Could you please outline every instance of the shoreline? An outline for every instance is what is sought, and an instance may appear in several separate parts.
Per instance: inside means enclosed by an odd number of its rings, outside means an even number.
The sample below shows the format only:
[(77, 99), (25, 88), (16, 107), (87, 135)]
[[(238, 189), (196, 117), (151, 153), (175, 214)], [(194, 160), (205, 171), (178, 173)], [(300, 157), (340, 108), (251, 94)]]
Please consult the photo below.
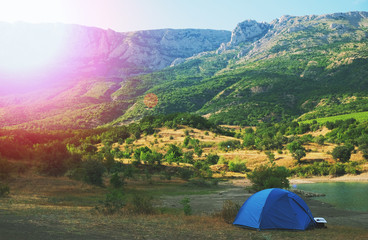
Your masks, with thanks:
[(337, 177), (327, 176), (316, 176), (308, 178), (292, 178), (290, 179), (290, 183), (291, 185), (296, 184), (308, 184), (312, 183), (331, 182), (367, 182), (368, 184), (368, 172), (364, 172), (364, 173), (357, 175), (351, 175), (349, 174)]

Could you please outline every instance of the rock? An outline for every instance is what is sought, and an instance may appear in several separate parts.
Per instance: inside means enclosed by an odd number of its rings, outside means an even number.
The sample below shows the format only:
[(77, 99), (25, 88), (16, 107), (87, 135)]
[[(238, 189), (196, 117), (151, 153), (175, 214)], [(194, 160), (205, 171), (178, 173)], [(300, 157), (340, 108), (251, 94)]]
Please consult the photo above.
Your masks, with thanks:
[[(175, 59), (184, 59), (203, 52), (216, 50), (222, 43), (230, 40), (231, 35), (230, 31), (216, 30), (186, 29), (166, 29), (142, 31), (123, 33), (91, 27), (75, 25), (55, 24), (12, 24), (2, 23), (0, 26), (0, 31), (5, 38), (0, 38), (0, 49), (14, 49), (25, 48), (24, 52), (27, 53), (27, 47), (32, 47), (31, 51), (32, 55), (37, 55), (37, 51), (41, 51), (46, 46), (30, 46), (36, 45), (39, 38), (45, 36), (45, 42), (51, 42), (60, 40), (60, 61), (54, 66), (59, 66), (59, 70), (63, 72), (87, 72), (91, 74), (97, 73), (103, 75), (122, 77), (142, 73), (150, 72), (162, 69), (171, 65)], [(0, 62), (6, 62), (8, 57), (14, 55), (10, 52), (0, 55)], [(182, 60), (178, 60), (174, 63), (182, 62)], [(3, 55), (5, 59), (1, 59)]]
[(269, 24), (264, 22), (260, 23), (254, 20), (246, 20), (246, 21), (239, 23), (236, 27), (232, 33), (230, 41), (228, 45), (231, 46), (229, 47), (238, 45), (239, 43), (248, 42), (254, 42), (255, 40), (259, 39), (264, 36), (267, 32), (269, 30), (270, 26)]
[(319, 193), (310, 192), (298, 189), (292, 189), (291, 191), (299, 195), (306, 197), (317, 197), (326, 196), (325, 194)]

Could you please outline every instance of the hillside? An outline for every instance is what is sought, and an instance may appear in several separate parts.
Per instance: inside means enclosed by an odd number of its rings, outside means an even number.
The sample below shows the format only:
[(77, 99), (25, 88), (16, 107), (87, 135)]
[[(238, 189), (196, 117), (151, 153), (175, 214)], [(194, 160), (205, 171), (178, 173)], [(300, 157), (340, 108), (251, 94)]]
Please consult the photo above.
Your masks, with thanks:
[[(94, 28), (75, 25), (51, 24), (32, 24), (20, 23), (14, 24), (0, 23), (0, 33), (6, 37), (0, 38), (0, 82), (2, 86), (0, 90), (0, 127), (12, 126), (26, 128), (46, 128), (50, 129), (79, 128), (88, 128), (95, 127), (112, 120), (123, 114), (126, 109), (130, 107), (132, 98), (116, 99), (111, 95), (122, 86), (136, 86), (131, 82), (126, 82), (126, 78), (130, 76), (153, 72), (169, 66), (173, 63), (202, 52), (217, 49), (221, 43), (230, 39), (230, 32), (215, 30), (187, 29), (180, 30), (172, 29), (167, 29), (122, 33)], [(45, 48), (49, 48), (51, 52), (44, 53)], [(138, 94), (144, 93), (138, 90)]]
[[(315, 16), (284, 16), (269, 23), (259, 23), (253, 20), (247, 20), (237, 25), (231, 34), (225, 31), (199, 30), (160, 30), (129, 33), (118, 33), (96, 29), (73, 26), (69, 33), (73, 36), (78, 33), (83, 36), (81, 42), (73, 42), (69, 56), (71, 67), (57, 79), (47, 79), (47, 85), (40, 89), (25, 88), (22, 93), (15, 91), (3, 95), (0, 99), (0, 127), (43, 128), (89, 128), (104, 124), (119, 125), (139, 119), (143, 116), (162, 113), (187, 112), (195, 113), (208, 117), (218, 124), (255, 125), (261, 122), (288, 120), (302, 116), (302, 120), (363, 111), (367, 111), (368, 67), (368, 12), (350, 12)], [(158, 97), (158, 105), (152, 109), (147, 109), (142, 100), (147, 93), (155, 93)]]
[[(223, 45), (215, 52), (210, 52), (198, 57), (189, 58), (186, 62), (176, 67), (152, 74), (144, 76), (141, 84), (150, 92), (157, 94), (160, 102), (154, 111), (159, 113), (182, 112), (195, 112), (209, 117), (218, 123), (231, 124), (253, 125), (261, 121), (288, 119), (297, 117), (310, 111), (309, 118), (319, 113), (318, 117), (366, 110), (366, 99), (368, 82), (367, 75), (367, 58), (368, 54), (367, 39), (368, 13), (351, 12), (353, 13), (298, 17), (284, 16), (269, 24), (246, 21), (238, 25), (233, 32), (231, 41)], [(124, 120), (148, 113), (143, 104), (139, 101), (134, 108), (123, 116)], [(125, 91), (121, 89), (116, 93)]]

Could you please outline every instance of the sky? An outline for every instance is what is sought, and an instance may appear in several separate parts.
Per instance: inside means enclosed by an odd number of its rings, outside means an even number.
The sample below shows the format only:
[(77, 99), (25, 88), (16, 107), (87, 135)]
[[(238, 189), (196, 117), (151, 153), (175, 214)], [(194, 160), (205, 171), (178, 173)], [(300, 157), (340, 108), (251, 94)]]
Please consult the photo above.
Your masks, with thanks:
[(368, 11), (368, 0), (0, 0), (0, 21), (7, 22), (55, 23), (68, 23), (99, 27), (105, 29), (111, 29), (121, 32), (167, 28), (174, 28), (178, 29), (187, 28), (218, 29), (229, 30), (235, 29), (236, 24), (247, 19), (269, 22), (284, 15), (290, 15), (299, 16), (304, 15), (354, 11)]

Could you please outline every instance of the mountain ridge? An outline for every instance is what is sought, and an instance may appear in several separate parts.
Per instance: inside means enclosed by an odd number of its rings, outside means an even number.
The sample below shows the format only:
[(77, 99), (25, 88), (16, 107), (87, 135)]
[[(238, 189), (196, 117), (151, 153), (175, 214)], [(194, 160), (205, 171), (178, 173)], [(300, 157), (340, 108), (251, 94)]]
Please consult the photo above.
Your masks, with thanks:
[[(147, 68), (121, 67), (110, 71), (105, 69), (101, 74), (91, 74), (76, 80), (71, 84), (60, 90), (63, 97), (48, 97), (48, 107), (56, 113), (52, 126), (57, 126), (58, 120), (62, 126), (79, 121), (78, 126), (93, 127), (109, 122), (119, 124), (135, 120), (145, 115), (186, 111), (208, 116), (219, 123), (236, 124), (254, 124), (260, 121), (278, 120), (296, 117), (314, 109), (319, 101), (334, 93), (323, 87), (328, 86), (337, 89), (336, 94), (366, 94), (364, 87), (367, 81), (365, 76), (368, 56), (367, 43), (368, 12), (349, 12), (323, 15), (319, 16), (315, 15), (296, 17), (286, 15), (269, 23), (259, 23), (253, 20), (247, 20), (238, 24), (232, 33), (217, 33), (226, 39), (215, 43), (209, 51), (197, 51), (189, 57), (180, 57), (178, 53), (163, 65), (159, 62), (154, 62), (159, 68), (155, 70), (147, 63), (142, 63)], [(17, 117), (17, 121), (6, 120), (1, 122), (0, 126), (26, 127), (47, 128), (50, 117), (45, 111), (40, 117), (21, 122), (21, 117)], [(175, 52), (178, 47), (194, 41), (186, 38), (178, 45), (174, 45), (172, 31), (164, 38), (162, 34), (165, 30), (155, 30), (150, 34), (162, 36), (168, 51)], [(159, 104), (153, 109), (146, 109), (143, 103), (144, 95), (151, 92), (159, 96)], [(130, 39), (136, 39), (136, 46), (145, 41), (140, 34), (131, 33)], [(60, 102), (78, 102), (77, 107), (69, 106), (60, 108)], [(9, 115), (9, 106), (0, 108), (0, 116)], [(0, 106), (11, 105), (11, 99), (2, 97)], [(124, 49), (115, 49), (114, 55), (121, 56)], [(144, 47), (138, 53), (148, 53)], [(355, 80), (348, 83), (343, 77)], [(39, 112), (36, 105), (33, 105), (34, 111)], [(12, 106), (12, 112), (17, 112), (16, 107)], [(155, 41), (156, 46), (160, 46), (161, 42)], [(101, 67), (112, 67), (105, 63)], [(133, 47), (130, 52), (139, 51)], [(332, 75), (339, 80), (333, 81)], [(350, 86), (354, 82), (357, 87)]]

